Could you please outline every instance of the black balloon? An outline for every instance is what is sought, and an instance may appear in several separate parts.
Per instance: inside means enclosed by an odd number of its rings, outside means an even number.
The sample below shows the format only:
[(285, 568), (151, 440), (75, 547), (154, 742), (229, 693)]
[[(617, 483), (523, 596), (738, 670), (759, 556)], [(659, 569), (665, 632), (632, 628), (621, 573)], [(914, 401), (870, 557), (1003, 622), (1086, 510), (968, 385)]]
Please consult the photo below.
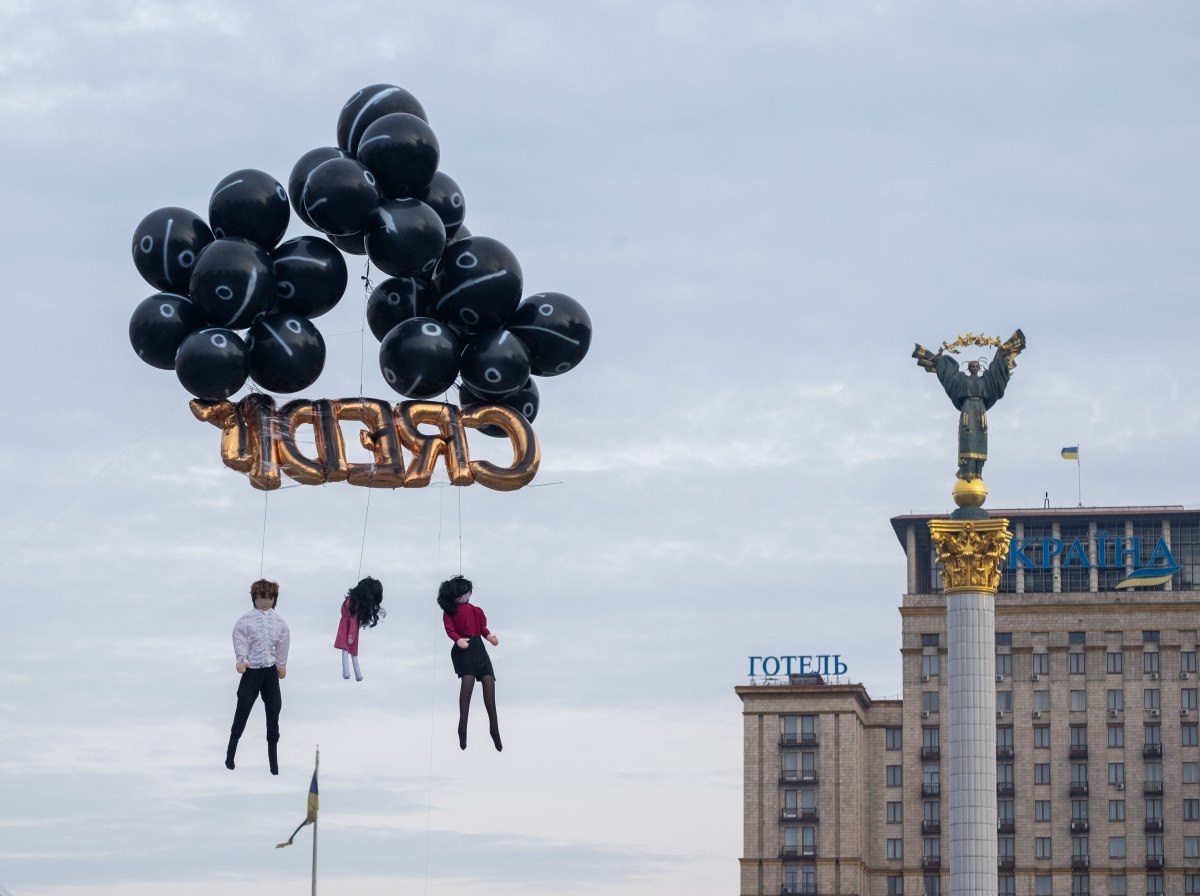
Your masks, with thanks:
[(129, 324), (129, 337), (134, 350), (143, 361), (159, 369), (174, 369), (176, 353), (181, 343), (188, 335), (204, 326), (204, 316), (188, 296), (161, 292), (144, 299), (135, 309)]
[(216, 237), (244, 237), (269, 250), (275, 247), (286, 231), (290, 215), (287, 195), (282, 185), (267, 173), (256, 169), (242, 169), (227, 176), (215, 188), (209, 202), (209, 222)]
[(433, 209), (417, 199), (392, 199), (386, 201), (372, 214), (370, 226), (366, 233), (365, 244), (368, 256), (381, 270), (392, 276), (430, 275), (437, 264), (445, 248), (445, 232), (441, 220)]
[(361, 233), (356, 233), (347, 235), (326, 234), (326, 237), (341, 251), (356, 255), (363, 256), (367, 254), (365, 243), (365, 234)]
[[(535, 420), (540, 406), (540, 393), (535, 381), (531, 377), (521, 389), (511, 395), (500, 397), (484, 396), (473, 391), (464, 385), (459, 385), (459, 405), (465, 409), (487, 404), (492, 404), (507, 407), (521, 414), (531, 423)], [(498, 426), (486, 425), (478, 428), (481, 433), (494, 437), (507, 437), (507, 433)]]
[(389, 198), (421, 197), (425, 194), (437, 169), (440, 155), (440, 148), (435, 133), (424, 120), (408, 113), (391, 113), (377, 119), (364, 131), (357, 153), (357, 159), (375, 174), (377, 183), (383, 195)]
[[(441, 219), (445, 228), (448, 242), (458, 234), (465, 218), (465, 199), (458, 185), (450, 176), (438, 170), (434, 175), (424, 195), (420, 198), (436, 212)], [(463, 233), (464, 237), (471, 234)]]
[(418, 399), (432, 398), (447, 391), (457, 376), (462, 346), (455, 333), (442, 323), (431, 318), (416, 317), (400, 323), (386, 335), (380, 347), (380, 367), (385, 379), (394, 390), (409, 398)]
[(279, 245), (272, 253), (274, 275), (277, 295), (273, 310), (302, 315), (311, 318), (319, 316), (334, 308), (344, 294), (349, 279), (345, 259), (332, 243), (319, 237), (307, 235), (294, 238)]
[(542, 376), (554, 376), (569, 371), (581, 362), (589, 349), (592, 333), (591, 317), (578, 301), (564, 294), (553, 292), (530, 295), (520, 304), (508, 323), (508, 328), (524, 342), (529, 350), (532, 373)]
[(453, 236), (447, 238), (447, 245), (466, 239), (472, 236), (470, 231), (465, 224), (464, 224), (457, 227)]
[(300, 157), (293, 167), (288, 180), (287, 192), (293, 208), (304, 223), (311, 227), (316, 228), (304, 207), (303, 200), (303, 190), (309, 174), (321, 163), (334, 159), (348, 157), (342, 150), (335, 147), (320, 147), (309, 151)]
[(175, 362), (176, 373), (180, 382), (189, 393), (200, 399), (223, 400), (236, 392), (244, 385), (249, 374), (250, 364), (249, 354), (243, 340), (232, 330), (221, 328), (206, 328), (187, 336), (179, 347)]
[(371, 212), (380, 204), (381, 196), (376, 185), (374, 175), (360, 163), (352, 159), (332, 159), (318, 165), (310, 174), (303, 189), (302, 198), (307, 214), (315, 226), (328, 234), (347, 235), (361, 232), (366, 229)]
[(463, 351), (460, 362), (462, 381), (469, 389), (479, 394), (491, 397), (510, 395), (520, 389), (529, 379), (531, 371), (528, 351), (522, 341), (507, 330), (498, 330), (474, 337), (467, 344)]
[(368, 299), (365, 312), (368, 325), (376, 339), (382, 341), (391, 329), (400, 323), (414, 317), (432, 317), (433, 297), (432, 286), (425, 280), (415, 277), (399, 277), (386, 279), (373, 289)]
[(241, 238), (218, 239), (204, 248), (193, 269), (189, 292), (192, 298), (202, 310), (209, 324), (234, 330), (248, 327), (256, 315), (268, 309), (275, 298), (276, 288), (270, 256), (258, 246)]
[(213, 241), (214, 237), (206, 222), (195, 212), (179, 207), (163, 207), (152, 212), (142, 219), (135, 231), (132, 243), (133, 260), (140, 275), (150, 284), (161, 291), (187, 292), (192, 269), (200, 250)]
[(292, 393), (305, 389), (316, 381), (323, 369), (326, 353), (324, 340), (317, 328), (304, 316), (287, 313), (275, 313), (258, 318), (250, 328), (246, 341), (249, 350), (251, 378), (265, 390), (277, 393)]
[(391, 113), (408, 113), (427, 121), (424, 109), (412, 94), (400, 87), (388, 84), (376, 84), (359, 90), (347, 101), (339, 115), (337, 126), (338, 146), (352, 154), (356, 154), (364, 131), (378, 118)]
[(436, 310), (438, 318), (451, 324), (455, 329), (468, 334), (482, 333), (503, 327), (520, 302), (522, 286), (522, 272), (515, 255), (499, 241), (488, 237), (473, 236), (456, 242), (447, 247), (435, 271), (434, 282), (438, 292)]

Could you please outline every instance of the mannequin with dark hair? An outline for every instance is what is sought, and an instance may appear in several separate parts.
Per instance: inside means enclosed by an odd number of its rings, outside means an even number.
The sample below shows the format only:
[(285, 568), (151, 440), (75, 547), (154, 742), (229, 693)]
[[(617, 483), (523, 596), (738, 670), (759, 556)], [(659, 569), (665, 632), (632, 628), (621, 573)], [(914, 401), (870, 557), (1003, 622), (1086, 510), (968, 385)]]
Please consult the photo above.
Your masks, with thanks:
[(358, 659), (359, 637), (361, 629), (374, 627), (387, 613), (382, 607), (382, 584), (372, 577), (365, 577), (348, 592), (341, 609), (341, 617), (334, 644), (342, 653), (342, 673), (344, 679), (350, 679), (349, 660), (352, 660), (356, 682), (363, 679)]
[(488, 714), (490, 734), (497, 751), (502, 750), (497, 718), (495, 694), (495, 678), (489, 655), (483, 642), (484, 638), (494, 646), (498, 645), (498, 638), (489, 631), (485, 614), (481, 608), (470, 603), (473, 588), (472, 583), (460, 574), (440, 584), (437, 601), (443, 612), (443, 622), (447, 634), (454, 643), (451, 653), (452, 666), (460, 681), (458, 737), (461, 750), (467, 747), (467, 723), (474, 685), (477, 678), (482, 684), (484, 704)]
[(264, 579), (253, 582), (250, 588), (253, 608), (236, 621), (232, 635), (237, 671), (240, 675), (234, 719), (231, 728), (225, 764), (228, 769), (234, 770), (236, 749), (254, 703), (261, 695), (266, 715), (266, 736), (270, 774), (278, 775), (277, 745), (279, 738), (279, 717), (282, 703), (279, 681), (285, 677), (290, 644), (290, 631), (285, 621), (275, 612), (279, 591), (278, 583)]

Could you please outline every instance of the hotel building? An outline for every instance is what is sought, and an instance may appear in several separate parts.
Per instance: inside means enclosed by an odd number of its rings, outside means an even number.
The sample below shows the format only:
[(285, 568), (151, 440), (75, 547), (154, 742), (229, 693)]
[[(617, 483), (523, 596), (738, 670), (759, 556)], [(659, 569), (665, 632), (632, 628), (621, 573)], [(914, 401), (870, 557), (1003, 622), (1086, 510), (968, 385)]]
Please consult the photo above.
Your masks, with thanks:
[[(994, 510), (991, 516), (1007, 518), (1014, 537), (995, 601), (995, 648), (998, 896), (1200, 896), (1200, 748), (1197, 659), (1200, 618), (1200, 510), (1165, 507)], [(941, 896), (948, 887), (949, 778), (945, 601), (925, 515), (905, 515), (891, 521), (907, 560), (907, 587), (901, 603), (902, 700), (874, 700), (863, 687), (814, 673), (797, 657), (788, 676), (786, 658), (762, 658), (749, 684), (736, 687), (744, 718), (744, 834), (740, 894), (803, 894), (807, 896)]]

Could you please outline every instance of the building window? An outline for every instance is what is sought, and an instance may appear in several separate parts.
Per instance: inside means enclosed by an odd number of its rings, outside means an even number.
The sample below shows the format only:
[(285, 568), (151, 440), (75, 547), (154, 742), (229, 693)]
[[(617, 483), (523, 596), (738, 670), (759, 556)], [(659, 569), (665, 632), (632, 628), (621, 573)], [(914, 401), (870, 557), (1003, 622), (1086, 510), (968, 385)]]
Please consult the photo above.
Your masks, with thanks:
[(1037, 837), (1035, 840), (1035, 858), (1040, 859), (1052, 859), (1052, 837)]
[(1157, 651), (1152, 651), (1143, 653), (1143, 659), (1144, 673), (1149, 674), (1158, 674), (1160, 670), (1159, 667), (1159, 655)]
[(996, 705), (997, 711), (1012, 712), (1013, 702), (1013, 693), (1010, 689), (1006, 691), (998, 691), (996, 694)]
[(995, 658), (996, 668), (996, 674), (1009, 677), (1012, 677), (1012, 658), (1011, 654), (997, 654)]
[(886, 772), (886, 786), (891, 787), (899, 787), (903, 785), (902, 772), (903, 770), (901, 765), (888, 765), (885, 770)]
[(903, 838), (888, 838), (886, 842), (887, 856), (888, 860), (903, 860)]
[(1068, 643), (1072, 645), (1080, 645), (1086, 643), (1086, 635), (1084, 631), (1072, 631), (1068, 633)]
[(1157, 747), (1161, 748), (1161, 727), (1157, 724), (1148, 724), (1144, 726), (1144, 745), (1150, 747)]
[(1013, 859), (1015, 855), (1015, 838), (1012, 836), (1000, 836), (997, 839), (998, 858), (1002, 858)]
[(815, 814), (816, 810), (816, 790), (811, 787), (807, 787), (800, 790), (801, 805), (800, 807), (803, 812), (808, 813)]
[(1035, 822), (1050, 822), (1052, 819), (1052, 800), (1036, 800), (1034, 805), (1035, 807)]
[(922, 745), (924, 749), (931, 750), (938, 750), (940, 747), (940, 729), (936, 727), (924, 727), (922, 730)]
[(927, 679), (939, 675), (939, 656), (936, 654), (928, 654), (922, 656), (921, 672), (923, 679)]
[(1081, 652), (1069, 653), (1069, 670), (1070, 674), (1086, 674), (1086, 654)]
[(890, 801), (886, 803), (887, 824), (897, 824), (903, 822), (903, 803), (899, 801)]
[(1200, 783), (1200, 763), (1194, 761), (1182, 762), (1182, 783), (1187, 784), (1193, 784)]
[(1086, 749), (1088, 744), (1087, 737), (1087, 725), (1070, 725), (1070, 747), (1075, 750)]
[(1160, 690), (1156, 688), (1148, 688), (1144, 690), (1144, 710), (1156, 710), (1160, 709)]
[(1183, 800), (1183, 817), (1185, 821), (1200, 821), (1200, 799), (1188, 798)]
[(1050, 749), (1050, 727), (1045, 725), (1041, 725), (1033, 727), (1033, 747), (1039, 749)]
[(1200, 745), (1200, 740), (1197, 723), (1185, 723), (1181, 725), (1181, 742), (1182, 746), (1195, 746)]
[(1200, 858), (1200, 836), (1185, 836), (1183, 839), (1184, 857), (1188, 859), (1195, 859)]
[(1125, 800), (1109, 800), (1108, 807), (1109, 807), (1108, 818), (1111, 821), (1125, 821)]
[(1072, 785), (1087, 785), (1087, 763), (1083, 762), (1071, 762), (1071, 781)]
[(1197, 688), (1181, 688), (1181, 708), (1192, 710), (1197, 709)]
[(1109, 892), (1110, 896), (1127, 896), (1127, 880), (1125, 874), (1120, 873), (1116, 874), (1110, 874), (1109, 879)]
[(1107, 708), (1111, 711), (1120, 712), (1124, 710), (1124, 694), (1122, 689), (1107, 689)]
[(1142, 637), (1143, 643), (1158, 643), (1160, 639), (1160, 633), (1156, 630), (1143, 630)]
[(1049, 675), (1050, 670), (1049, 653), (1034, 653), (1032, 656), (1032, 673), (1039, 675)]
[[(1146, 842), (1145, 852), (1147, 860), (1156, 859), (1161, 862), (1164, 856), (1163, 849), (1163, 837), (1160, 835), (1147, 835)], [(1149, 893), (1149, 874), (1147, 882)]]
[(1184, 892), (1185, 896), (1200, 896), (1200, 875), (1194, 874), (1184, 874)]
[(1034, 766), (1034, 785), (1046, 785), (1050, 784), (1050, 763), (1036, 763)]
[(887, 878), (887, 896), (904, 896), (904, 879), (902, 875), (889, 875)]
[(940, 638), (939, 633), (922, 633), (921, 640), (922, 647), (938, 647)]
[(1162, 764), (1159, 762), (1147, 762), (1145, 765), (1145, 784), (1152, 786), (1156, 786), (1161, 789), (1162, 783)]
[(999, 821), (1004, 822), (1013, 822), (1014, 818), (1014, 801), (1011, 799), (998, 799), (997, 804), (997, 816)]
[(1109, 748), (1119, 748), (1124, 746), (1124, 727), (1121, 725), (1109, 725), (1107, 728), (1107, 744)]
[[(1162, 875), (1154, 874), (1148, 874), (1146, 877), (1146, 890), (1147, 896), (1162, 896), (1163, 892), (1163, 879)], [(1161, 860), (1162, 856), (1161, 852), (1156, 854)]]
[(902, 728), (885, 728), (885, 744), (887, 750), (902, 750)]
[(935, 714), (939, 712), (939, 692), (935, 691), (922, 692), (922, 713)]
[(1191, 674), (1195, 674), (1197, 670), (1197, 653), (1194, 651), (1182, 651), (1179, 656), (1180, 658), (1180, 671)]
[(924, 879), (924, 896), (941, 896), (941, 880), (940, 876), (928, 875)]
[(1071, 817), (1072, 821), (1088, 821), (1088, 799), (1073, 799), (1072, 804)]
[(1039, 874), (1035, 876), (1035, 896), (1053, 896), (1053, 877), (1049, 874)]
[(1110, 652), (1106, 654), (1107, 666), (1107, 673), (1112, 674), (1121, 674), (1123, 671), (1123, 652)]
[(1123, 762), (1114, 762), (1108, 764), (1108, 783), (1111, 785), (1123, 785), (1125, 781), (1125, 767)]
[(1126, 841), (1124, 836), (1116, 837), (1109, 837), (1109, 859), (1124, 859), (1126, 856)]
[(1086, 711), (1087, 707), (1087, 699), (1086, 690), (1079, 689), (1070, 691), (1070, 707), (1071, 711), (1076, 712)]
[(1076, 874), (1072, 876), (1072, 896), (1089, 896), (1090, 890), (1090, 882), (1088, 874)]
[(1015, 877), (1011, 875), (1000, 875), (998, 878), (998, 896), (1016, 896)]
[(995, 632), (995, 642), (996, 646), (1012, 646), (1012, 632)]
[(1050, 711), (1050, 693), (1047, 688), (1046, 690), (1035, 690), (1033, 694), (1033, 707), (1034, 711), (1042, 712), (1046, 712)]

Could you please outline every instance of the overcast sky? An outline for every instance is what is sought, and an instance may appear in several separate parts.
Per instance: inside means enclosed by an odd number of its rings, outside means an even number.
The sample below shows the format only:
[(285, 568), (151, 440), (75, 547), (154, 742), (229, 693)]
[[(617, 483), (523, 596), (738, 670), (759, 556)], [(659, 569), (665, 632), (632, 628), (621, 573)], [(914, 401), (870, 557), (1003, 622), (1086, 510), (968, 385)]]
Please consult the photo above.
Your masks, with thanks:
[[(1198, 10), (1189, 3), (783, 2), (129, 3), (0, 1), (0, 247), (6, 335), (0, 366), (7, 389), (0, 552), (0, 885), (16, 896), (278, 896), (308, 891), (310, 831), (288, 850), (273, 849), (302, 818), (315, 745), (321, 744), (320, 889), (331, 894), (735, 894), (741, 850), (741, 703), (749, 655), (837, 653), (875, 698), (900, 694), (899, 613), (906, 565), (889, 517), (952, 508), (956, 412), (909, 353), (968, 332), (1028, 336), (1005, 399), (990, 412), (989, 507), (1200, 503), (1194, 472), (1197, 410)], [(127, 341), (128, 316), (151, 289), (134, 270), (129, 245), (139, 219), (162, 205), (205, 211), (214, 185), (235, 169), (261, 168), (284, 182), (300, 154), (335, 141), (338, 110), (356, 89), (382, 81), (417, 95), (441, 144), (441, 167), (462, 185), (470, 230), (506, 242), (524, 267), (526, 293), (553, 289), (579, 298), (594, 320), (593, 350), (578, 370), (541, 382), (541, 469), (532, 487), (510, 493), (444, 486), (389, 492), (339, 484), (262, 493), (220, 463), (218, 430), (194, 419), (174, 374), (142, 364)], [(278, 580), (294, 644), (283, 691), (281, 775), (267, 774), (261, 708), (252, 714), (234, 773), (221, 764), (237, 686), (229, 633), (259, 572)], [(456, 686), (434, 598), (438, 581), (462, 569), (502, 643), (492, 651), (505, 752), (492, 751), (478, 701), (465, 754), (455, 743)], [(380, 377), (355, 257), (346, 298), (318, 323), (329, 347), (325, 372), (305, 396), (398, 398)], [(363, 683), (342, 681), (333, 642), (342, 595), (365, 573), (383, 580), (388, 618), (362, 640)], [(1058, 457), (1078, 443), (1081, 467)]]

